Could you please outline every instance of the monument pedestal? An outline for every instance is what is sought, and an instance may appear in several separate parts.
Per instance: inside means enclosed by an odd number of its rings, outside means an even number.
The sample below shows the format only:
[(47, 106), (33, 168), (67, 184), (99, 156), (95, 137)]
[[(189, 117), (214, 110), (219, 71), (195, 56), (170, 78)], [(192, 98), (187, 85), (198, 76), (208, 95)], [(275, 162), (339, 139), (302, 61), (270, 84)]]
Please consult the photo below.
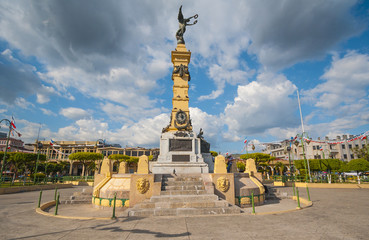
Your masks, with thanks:
[(206, 152), (204, 148), (204, 140), (195, 136), (194, 132), (184, 131), (178, 131), (176, 132), (166, 132), (162, 133), (160, 141), (160, 154), (158, 158), (157, 162), (153, 163), (152, 168), (152, 172), (155, 174), (172, 174), (173, 172), (178, 173), (209, 173), (209, 165), (205, 162), (209, 161), (209, 154), (210, 156), (210, 161), (212, 161), (210, 153), (203, 156), (202, 152)]

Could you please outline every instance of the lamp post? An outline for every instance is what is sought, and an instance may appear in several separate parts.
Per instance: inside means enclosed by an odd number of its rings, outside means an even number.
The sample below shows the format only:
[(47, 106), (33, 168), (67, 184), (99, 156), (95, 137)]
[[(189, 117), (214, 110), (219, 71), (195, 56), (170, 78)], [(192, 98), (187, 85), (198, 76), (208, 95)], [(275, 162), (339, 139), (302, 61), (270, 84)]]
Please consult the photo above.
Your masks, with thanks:
[(35, 184), (37, 169), (38, 169), (38, 165), (40, 152), (40, 148), (44, 147), (43, 146), (43, 144), (41, 142), (37, 141), (37, 157), (35, 170), (34, 175), (34, 182)]
[[(9, 131), (7, 137), (6, 145), (3, 158), (1, 169), (0, 178), (0, 182), (2, 182), (3, 177), (3, 173), (5, 165), (6, 155), (8, 147), (10, 135), (12, 128), (11, 121), (7, 119), (2, 119), (0, 122), (0, 125), (2, 121), (3, 122), (4, 120), (7, 124), (8, 122), (9, 127)], [(0, 127), (1, 129), (1, 126)]]
[[(309, 161), (306, 159), (304, 143), (304, 136), (306, 133), (304, 132), (300, 135), (301, 134), (297, 134), (297, 137), (300, 138), (302, 147), (303, 153), (304, 162), (305, 172), (308, 171), (309, 179), (311, 183), (311, 179), (310, 168)], [(299, 144), (299, 142), (297, 141), (295, 142), (296, 148)], [(305, 174), (305, 180), (307, 183), (307, 178)], [(308, 144), (311, 142), (307, 142)]]
[[(99, 140), (96, 140), (96, 145), (95, 143), (96, 149), (96, 154), (97, 152), (98, 142), (99, 144), (101, 140), (103, 144), (103, 150), (105, 146), (105, 140), (101, 139), (97, 139)], [(97, 170), (98, 170), (99, 173), (100, 171), (100, 169), (101, 167), (99, 162), (99, 166)], [(104, 158), (103, 152), (101, 152), (103, 156), (102, 157), (102, 161)], [(95, 172), (96, 174), (96, 171)]]

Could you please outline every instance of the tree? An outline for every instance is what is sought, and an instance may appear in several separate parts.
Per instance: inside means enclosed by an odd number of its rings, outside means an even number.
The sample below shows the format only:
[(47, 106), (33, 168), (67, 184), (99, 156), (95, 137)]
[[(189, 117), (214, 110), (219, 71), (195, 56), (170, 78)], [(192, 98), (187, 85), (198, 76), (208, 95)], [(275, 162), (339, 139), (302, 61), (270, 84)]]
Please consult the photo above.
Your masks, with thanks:
[(277, 162), (275, 165), (276, 171), (277, 169), (282, 177), (283, 173), (283, 172), (285, 168), (285, 165), (281, 162)]
[(244, 172), (245, 170), (245, 163), (241, 161), (238, 161), (237, 163), (237, 167), (240, 172)]
[(210, 151), (211, 155), (214, 157), (218, 156), (218, 153), (214, 151)]
[(369, 171), (369, 162), (364, 159), (352, 159), (348, 164), (348, 169), (352, 171), (356, 171), (357, 172), (359, 184), (360, 184), (360, 178), (359, 173), (362, 172)]
[(111, 154), (113, 155), (109, 155), (108, 158), (111, 160), (118, 160), (120, 162), (129, 160), (131, 157), (126, 155), (120, 154)]
[(362, 148), (356, 147), (355, 147), (352, 149), (353, 153), (357, 155), (358, 158), (361, 158), (366, 160), (369, 161), (369, 144), (364, 145)]
[(76, 152), (78, 153), (73, 153), (69, 155), (69, 159), (72, 160), (81, 162), (83, 165), (84, 172), (83, 170), (82, 172), (82, 176), (84, 176), (87, 169), (87, 165), (97, 160), (101, 160), (103, 157), (104, 156), (100, 153), (84, 152)]
[(240, 158), (246, 160), (250, 158), (254, 159), (257, 164), (260, 162), (269, 162), (276, 159), (275, 157), (268, 155), (270, 154), (258, 153), (251, 153), (249, 154), (244, 154), (240, 156)]
[[(26, 170), (30, 170), (30, 171), (35, 168), (36, 163), (38, 154), (36, 153), (11, 152), (7, 153), (6, 160), (6, 168), (13, 171), (15, 174), (14, 176), (19, 174), (23, 174)], [(42, 154), (39, 154), (39, 161), (42, 162), (46, 161), (46, 155)], [(2, 159), (4, 153), (0, 151), (0, 158)]]

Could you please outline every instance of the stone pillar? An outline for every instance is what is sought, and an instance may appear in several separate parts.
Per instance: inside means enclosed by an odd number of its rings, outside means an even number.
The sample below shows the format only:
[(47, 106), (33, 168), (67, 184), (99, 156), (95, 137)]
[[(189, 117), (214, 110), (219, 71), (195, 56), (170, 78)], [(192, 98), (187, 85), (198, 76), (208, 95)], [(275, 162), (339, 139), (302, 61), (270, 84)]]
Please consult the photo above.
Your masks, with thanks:
[(101, 168), (100, 174), (105, 174), (106, 177), (110, 177), (112, 174), (112, 169), (111, 160), (106, 157), (107, 158), (104, 158)]
[(149, 165), (148, 160), (149, 162), (148, 156), (144, 155), (143, 155), (139, 157), (138, 167), (137, 172), (137, 174), (149, 174)]
[(120, 161), (119, 168), (119, 172), (117, 173), (122, 174), (128, 173), (127, 164), (127, 162), (123, 161), (121, 163)]
[(217, 155), (219, 156), (215, 157), (214, 172), (215, 173), (223, 173), (221, 174), (227, 173), (227, 166), (225, 161), (225, 157), (221, 155)]

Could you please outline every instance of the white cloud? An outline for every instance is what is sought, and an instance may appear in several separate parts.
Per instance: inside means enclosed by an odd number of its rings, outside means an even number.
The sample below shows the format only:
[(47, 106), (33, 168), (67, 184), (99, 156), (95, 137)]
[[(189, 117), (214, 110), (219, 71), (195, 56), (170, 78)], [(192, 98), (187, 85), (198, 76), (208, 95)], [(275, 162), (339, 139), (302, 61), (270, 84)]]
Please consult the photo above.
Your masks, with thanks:
[(321, 78), (324, 82), (318, 85), (314, 88), (303, 93), (306, 97), (306, 98), (314, 102), (316, 107), (324, 109), (324, 112), (329, 112), (329, 114), (337, 115), (341, 116), (346, 115), (351, 115), (361, 111), (364, 112), (369, 112), (368, 105), (369, 101), (368, 97), (369, 79), (369, 55), (364, 54), (360, 54), (356, 52), (349, 52), (342, 58), (334, 56), (331, 66), (326, 71)]
[(201, 127), (202, 128), (204, 133), (204, 139), (210, 143), (212, 148), (218, 145), (218, 141), (217, 139), (221, 136), (222, 130), (224, 124), (220, 118), (218, 116), (210, 114), (207, 113), (198, 108), (190, 108), (190, 116), (192, 120), (193, 131), (196, 133), (200, 132), (199, 131)]
[(248, 51), (251, 53), (255, 53), (262, 64), (269, 69), (279, 69), (306, 60), (324, 56), (327, 52), (339, 42), (352, 36), (358, 34), (365, 29), (365, 25), (356, 19), (351, 14), (351, 8), (358, 2), (354, 0), (346, 1), (336, 1), (332, 0), (322, 1), (305, 1), (287, 0), (282, 3), (278, 1), (251, 1), (247, 4), (249, 7), (246, 15), (250, 37), (252, 42)]
[(15, 105), (19, 107), (24, 109), (28, 109), (30, 107), (35, 107), (34, 104), (33, 104), (22, 97), (18, 97), (17, 99), (16, 97), (14, 104), (15, 102)]
[(51, 116), (57, 116), (57, 114), (52, 111), (48, 109), (42, 108), (40, 108), (43, 113), (43, 114)]
[(87, 118), (91, 117), (91, 114), (87, 111), (83, 109), (79, 108), (70, 107), (68, 108), (62, 108), (59, 113), (64, 116), (71, 119), (76, 120)]
[(217, 90), (213, 90), (211, 94), (203, 96), (200, 96), (198, 99), (200, 100), (215, 99), (220, 96), (224, 92), (224, 88), (226, 83), (233, 85), (236, 85), (242, 83), (244, 84), (248, 82), (248, 79), (254, 75), (255, 71), (253, 70), (246, 71), (242, 70), (234, 69), (225, 69), (220, 66), (221, 65), (214, 64), (209, 68), (208, 73), (209, 77), (213, 79), (217, 87)]
[(224, 133), (225, 138), (232, 141), (238, 141), (244, 136), (263, 133), (270, 128), (281, 127), (289, 127), (294, 126), (298, 123), (295, 113), (297, 109), (297, 101), (290, 97), (296, 90), (296, 86), (294, 85), (282, 75), (276, 75), (269, 73), (263, 73), (258, 76), (258, 81), (255, 81), (243, 86), (239, 86), (237, 92), (237, 96), (232, 104), (228, 104), (225, 109), (223, 118), (228, 128), (228, 132)]
[(60, 93), (56, 91), (53, 87), (42, 85), (42, 88), (39, 89), (37, 95), (36, 94), (37, 98), (36, 101), (41, 104), (44, 104), (50, 101), (50, 95), (59, 95), (60, 97)]

